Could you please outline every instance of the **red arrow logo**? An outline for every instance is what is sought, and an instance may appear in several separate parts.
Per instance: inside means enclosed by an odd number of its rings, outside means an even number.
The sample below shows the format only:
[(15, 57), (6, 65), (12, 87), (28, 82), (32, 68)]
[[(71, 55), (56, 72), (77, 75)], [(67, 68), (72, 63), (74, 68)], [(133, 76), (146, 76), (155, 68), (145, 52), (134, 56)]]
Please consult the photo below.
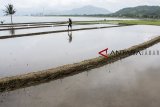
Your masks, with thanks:
[[(108, 58), (108, 57), (107, 53), (108, 49), (109, 48), (105, 49), (99, 52), (100, 55), (106, 57), (104, 58)], [(106, 54), (104, 54), (102, 53), (106, 52)]]

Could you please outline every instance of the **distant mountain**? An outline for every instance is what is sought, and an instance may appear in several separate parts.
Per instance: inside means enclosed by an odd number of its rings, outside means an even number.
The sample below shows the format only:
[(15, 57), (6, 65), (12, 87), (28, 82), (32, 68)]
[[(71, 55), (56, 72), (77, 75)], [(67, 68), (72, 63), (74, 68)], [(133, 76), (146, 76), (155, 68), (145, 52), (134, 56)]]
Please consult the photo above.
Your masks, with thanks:
[(114, 13), (109, 15), (110, 16), (112, 16), (115, 17), (113, 16), (118, 17), (131, 17), (135, 18), (133, 17), (138, 18), (160, 18), (160, 6), (148, 6), (144, 5), (146, 6), (141, 6), (126, 8), (122, 9)]
[[(34, 8), (24, 9), (17, 9), (16, 15), (33, 15), (37, 16), (50, 15), (91, 15), (104, 14), (108, 14), (110, 13), (107, 9), (93, 6), (89, 5), (79, 8), (77, 8), (70, 10), (66, 10), (62, 11), (52, 8), (48, 8), (47, 6), (44, 10), (42, 9), (36, 8), (32, 7)], [(4, 15), (3, 14), (0, 10), (0, 15)]]
[(82, 8), (77, 8), (70, 10), (57, 13), (59, 15), (87, 15), (100, 14), (109, 14), (110, 12), (104, 8), (94, 7), (96, 6), (87, 5), (89, 6), (80, 7)]

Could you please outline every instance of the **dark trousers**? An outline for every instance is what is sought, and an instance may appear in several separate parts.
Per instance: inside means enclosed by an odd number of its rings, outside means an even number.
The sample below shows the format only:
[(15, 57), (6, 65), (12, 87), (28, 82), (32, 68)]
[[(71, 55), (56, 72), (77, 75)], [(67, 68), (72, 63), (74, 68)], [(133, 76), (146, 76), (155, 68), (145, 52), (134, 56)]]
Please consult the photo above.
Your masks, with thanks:
[(72, 30), (72, 24), (69, 24), (68, 27), (69, 30), (69, 26)]

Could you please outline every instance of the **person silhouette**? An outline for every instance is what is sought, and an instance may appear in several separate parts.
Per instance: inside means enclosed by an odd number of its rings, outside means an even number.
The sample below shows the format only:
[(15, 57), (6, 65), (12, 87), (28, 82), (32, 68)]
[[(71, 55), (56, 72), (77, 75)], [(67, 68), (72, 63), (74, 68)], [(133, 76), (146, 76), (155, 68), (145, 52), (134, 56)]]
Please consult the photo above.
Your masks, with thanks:
[(71, 30), (72, 28), (72, 20), (73, 19), (69, 18), (68, 31), (70, 27)]

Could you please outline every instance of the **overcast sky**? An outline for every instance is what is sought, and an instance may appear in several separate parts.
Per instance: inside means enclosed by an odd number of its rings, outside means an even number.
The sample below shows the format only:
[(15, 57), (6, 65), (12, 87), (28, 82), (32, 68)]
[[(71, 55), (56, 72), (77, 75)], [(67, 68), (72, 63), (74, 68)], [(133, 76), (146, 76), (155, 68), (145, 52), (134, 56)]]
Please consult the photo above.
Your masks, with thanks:
[(125, 7), (131, 7), (141, 5), (160, 5), (160, 0), (0, 0), (0, 9), (3, 9), (6, 4), (10, 3), (14, 4), (17, 10), (20, 9), (32, 9), (30, 8), (42, 9), (42, 8), (46, 9), (48, 8), (56, 10), (70, 10), (70, 9), (79, 7), (87, 5), (91, 5), (99, 7), (102, 7), (107, 9), (112, 12), (113, 12)]

